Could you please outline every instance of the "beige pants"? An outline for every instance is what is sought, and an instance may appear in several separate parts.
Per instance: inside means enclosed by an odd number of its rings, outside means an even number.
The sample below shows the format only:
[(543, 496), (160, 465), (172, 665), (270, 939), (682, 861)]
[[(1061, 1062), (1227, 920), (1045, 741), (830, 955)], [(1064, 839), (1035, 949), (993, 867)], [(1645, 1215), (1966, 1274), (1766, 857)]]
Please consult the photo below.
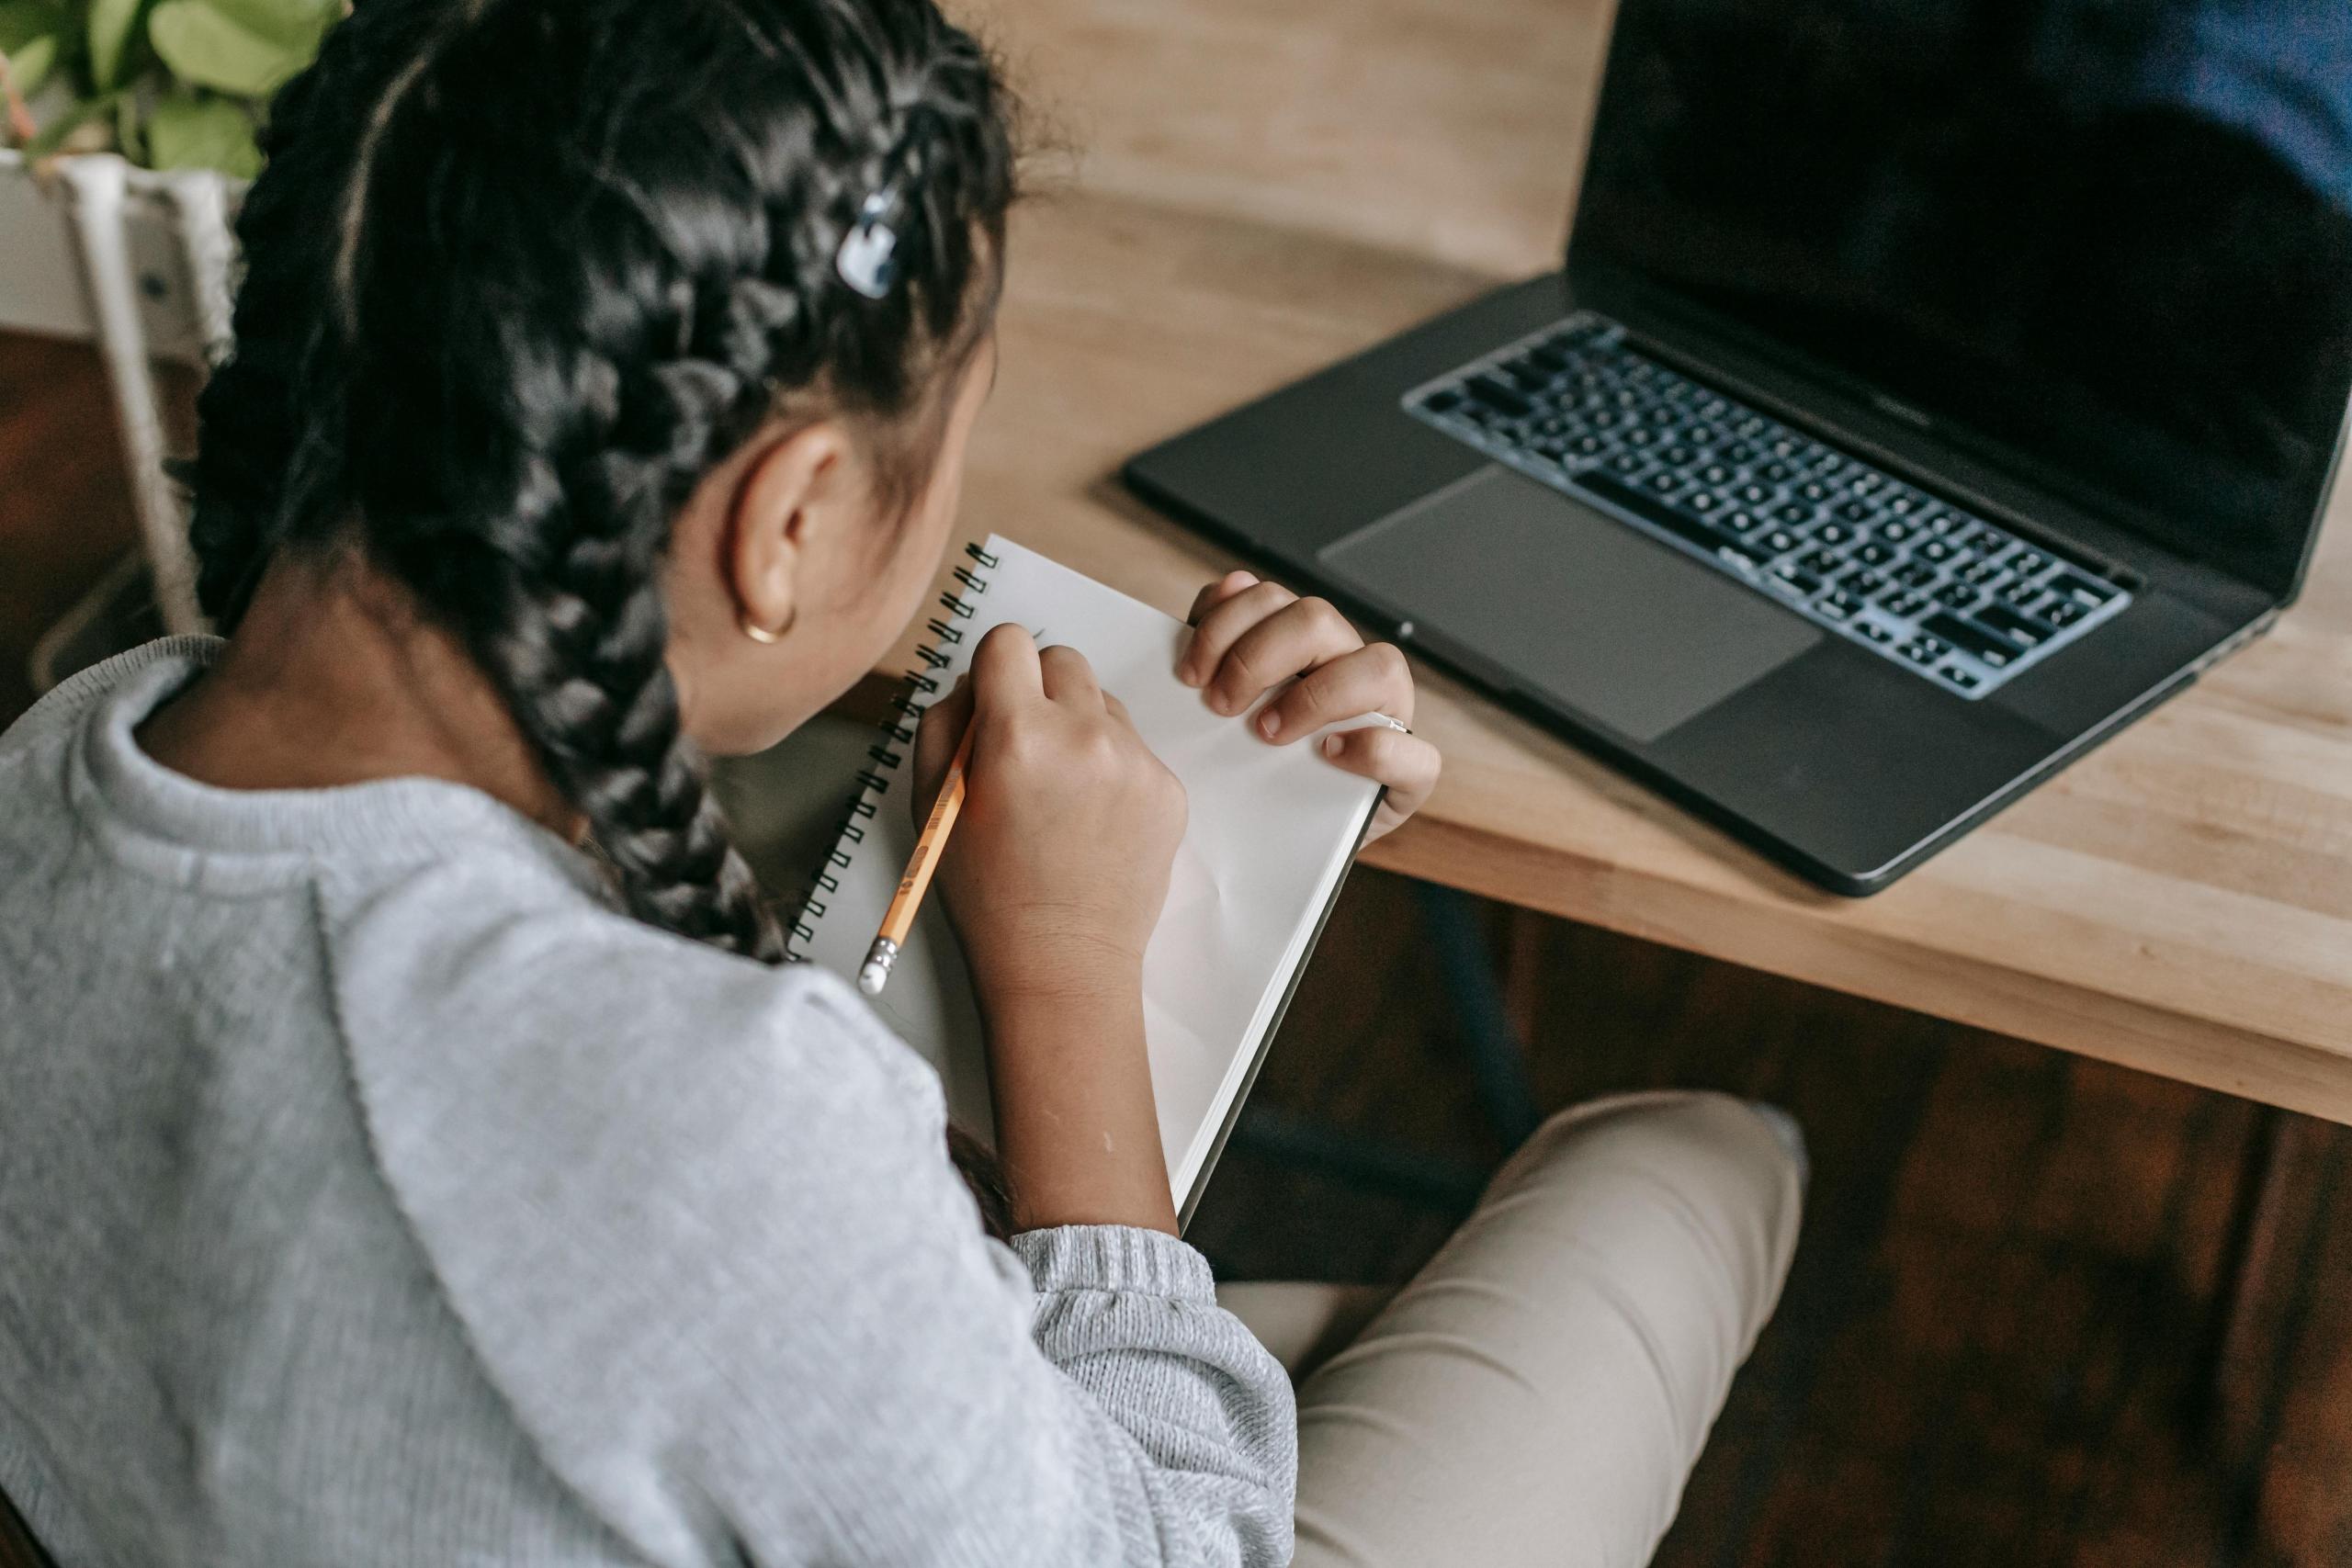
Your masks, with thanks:
[(1801, 1141), (1785, 1118), (1726, 1096), (1661, 1092), (1603, 1100), (1555, 1116), (1505, 1166), (1471, 1217), (1416, 1279), (1393, 1296), (1362, 1288), (1281, 1284), (1228, 1285), (1219, 1295), (1293, 1371), (1312, 1367), (1301, 1386), (1297, 1568), (1634, 1568), (1650, 1560), (1736, 1371), (1777, 1301), (1796, 1240), (1805, 1173)]

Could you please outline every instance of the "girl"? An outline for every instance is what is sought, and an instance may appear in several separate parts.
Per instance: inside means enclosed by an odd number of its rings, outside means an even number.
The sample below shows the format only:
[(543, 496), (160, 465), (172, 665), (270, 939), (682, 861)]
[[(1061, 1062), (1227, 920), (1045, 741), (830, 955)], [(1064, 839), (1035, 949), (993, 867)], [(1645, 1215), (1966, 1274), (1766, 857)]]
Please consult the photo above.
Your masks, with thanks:
[[(927, 773), (975, 726), (969, 802), (943, 879), (990, 1030), (1003, 1182), (946, 1141), (936, 1079), (836, 980), (794, 966), (706, 791), (700, 756), (767, 747), (870, 669), (916, 609), (952, 534), (967, 439), (991, 381), (1012, 171), (1004, 96), (982, 51), (922, 0), (364, 0), (273, 109), (266, 168), (243, 210), (237, 355), (206, 390), (194, 480), (204, 601), (230, 636), (156, 643), (69, 682), (0, 741), (0, 1485), (64, 1564), (1279, 1564), (1291, 1555), (1299, 1429), (1289, 1381), (1174, 1235), (1144, 1060), (1139, 966), (1183, 821), (1181, 795), (1076, 654), (1001, 632), (921, 737)], [(1506, 1181), (1494, 1216), (1340, 1364), (1298, 1513), (1313, 1551), (1472, 1561), (1495, 1440), (1551, 1450), (1532, 1473), (1609, 1552), (1647, 1550), (1736, 1359), (1770, 1303), (1793, 1232), (1793, 1166), (1764, 1121), (1731, 1102), (1673, 1100), (1554, 1124)], [(1410, 716), (1407, 667), (1322, 605), (1237, 573), (1203, 592), (1182, 673), (1228, 715), (1285, 681), (1275, 744), (1372, 708)], [(1364, 729), (1331, 760), (1389, 786), (1377, 832), (1410, 815), (1439, 770), (1426, 742)], [(1600, 1395), (1621, 1430), (1588, 1453), (1542, 1424)], [(1529, 1263), (1591, 1255), (1634, 1283), (1597, 1294)], [(1466, 1326), (1447, 1296), (1494, 1303), (1519, 1291), (1535, 1315)], [(1537, 1397), (1516, 1416), (1472, 1398), (1493, 1366)], [(1668, 1301), (1659, 1326), (1591, 1305)], [(1648, 1273), (1609, 1250), (1627, 1215)]]

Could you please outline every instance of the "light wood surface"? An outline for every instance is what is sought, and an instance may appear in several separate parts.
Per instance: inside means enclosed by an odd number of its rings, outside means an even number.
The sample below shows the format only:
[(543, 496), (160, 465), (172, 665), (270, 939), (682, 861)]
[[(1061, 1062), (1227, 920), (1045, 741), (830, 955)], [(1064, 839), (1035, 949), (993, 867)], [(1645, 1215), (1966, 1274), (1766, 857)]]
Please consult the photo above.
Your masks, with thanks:
[[(1501, 282), (1555, 265), (1599, 68), (1607, 6), (1571, 0), (1025, 0), (982, 16), (1011, 61), (1046, 145), (1013, 239), (1000, 388), (974, 447), (966, 519), (976, 535), (998, 530), (1173, 611), (1232, 558), (1127, 497), (1114, 470), (1134, 451)], [(1374, 850), (1373, 863), (1523, 906), (2343, 1122), (2352, 1122), (2352, 529), (2340, 504), (2305, 597), (2273, 633), (1886, 893), (1857, 902), (1816, 891), (1552, 737), (1426, 670), (1419, 728), (1445, 750), (1447, 778), (1420, 819)]]

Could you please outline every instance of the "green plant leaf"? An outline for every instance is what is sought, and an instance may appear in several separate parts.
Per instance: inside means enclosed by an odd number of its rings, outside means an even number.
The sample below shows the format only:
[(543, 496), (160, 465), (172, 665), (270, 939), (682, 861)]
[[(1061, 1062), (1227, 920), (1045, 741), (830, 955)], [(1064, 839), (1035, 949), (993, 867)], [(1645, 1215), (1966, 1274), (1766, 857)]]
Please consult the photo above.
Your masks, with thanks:
[(255, 142), (252, 119), (242, 107), (227, 99), (182, 92), (160, 96), (149, 115), (145, 129), (152, 166), (159, 170), (209, 168), (238, 178), (251, 178), (260, 171), (262, 158)]
[(116, 87), (143, 0), (89, 0), (86, 20), (86, 33), (92, 82), (96, 92), (107, 92)]
[(290, 47), (302, 47), (308, 59), (329, 25), (342, 15), (343, 0), (207, 0), (212, 9), (252, 32)]
[(62, 28), (64, 22), (62, 13), (51, 6), (30, 0), (7, 0), (0, 5), (0, 52), (11, 53), (36, 39), (55, 34)]
[(185, 82), (251, 98), (263, 98), (308, 63), (314, 51), (317, 39), (291, 43), (265, 36), (231, 18), (206, 0), (162, 0), (150, 16), (147, 34), (158, 55)]
[(37, 92), (47, 77), (55, 59), (57, 38), (53, 33), (12, 42), (0, 37), (0, 52), (7, 61), (11, 84), (19, 95), (28, 98)]

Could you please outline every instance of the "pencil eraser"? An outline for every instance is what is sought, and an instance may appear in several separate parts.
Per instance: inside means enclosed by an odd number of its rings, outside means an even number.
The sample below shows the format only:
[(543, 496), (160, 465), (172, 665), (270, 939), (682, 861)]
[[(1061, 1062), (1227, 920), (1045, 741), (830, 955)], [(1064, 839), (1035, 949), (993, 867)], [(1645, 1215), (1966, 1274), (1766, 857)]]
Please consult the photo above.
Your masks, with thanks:
[(878, 996), (884, 987), (888, 968), (880, 964), (870, 961), (861, 967), (858, 976), (858, 985), (861, 991), (869, 998)]

